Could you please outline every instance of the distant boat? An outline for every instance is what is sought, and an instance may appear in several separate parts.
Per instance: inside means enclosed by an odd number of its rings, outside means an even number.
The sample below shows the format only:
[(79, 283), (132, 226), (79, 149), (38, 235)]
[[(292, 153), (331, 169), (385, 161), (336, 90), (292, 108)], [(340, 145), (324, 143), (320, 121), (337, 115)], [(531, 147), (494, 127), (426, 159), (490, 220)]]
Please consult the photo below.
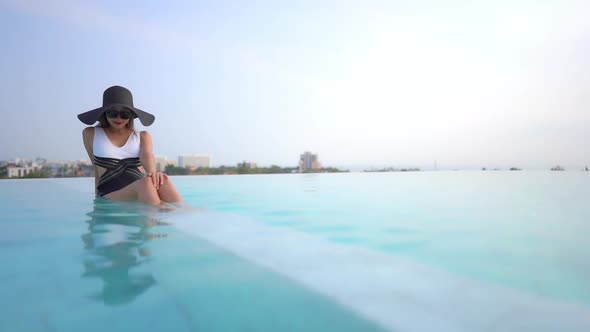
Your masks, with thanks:
[(558, 165), (556, 166), (551, 168), (550, 170), (553, 171), (562, 171), (566, 170), (562, 167)]

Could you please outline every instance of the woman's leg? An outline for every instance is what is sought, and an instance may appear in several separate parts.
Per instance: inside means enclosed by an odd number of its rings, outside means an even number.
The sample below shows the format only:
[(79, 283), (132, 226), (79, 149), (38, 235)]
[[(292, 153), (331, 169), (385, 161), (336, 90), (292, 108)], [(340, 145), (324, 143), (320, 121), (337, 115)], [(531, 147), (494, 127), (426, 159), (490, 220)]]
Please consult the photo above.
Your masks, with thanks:
[(150, 178), (142, 178), (119, 190), (108, 194), (103, 197), (111, 200), (122, 201), (128, 201), (137, 200), (143, 203), (153, 205), (157, 205), (161, 204), (161, 201), (157, 191), (152, 182)]
[(168, 176), (165, 176), (163, 182), (164, 183), (159, 186), (159, 188), (157, 192), (161, 201), (169, 203), (177, 203), (182, 201), (181, 197), (170, 180)]

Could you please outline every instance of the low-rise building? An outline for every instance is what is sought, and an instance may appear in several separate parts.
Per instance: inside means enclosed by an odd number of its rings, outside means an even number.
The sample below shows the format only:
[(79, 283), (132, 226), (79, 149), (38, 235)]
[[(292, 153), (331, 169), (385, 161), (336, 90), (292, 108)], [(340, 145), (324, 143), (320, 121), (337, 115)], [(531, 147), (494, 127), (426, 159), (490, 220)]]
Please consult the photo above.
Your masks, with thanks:
[(34, 162), (33, 163), (27, 164), (26, 163), (17, 165), (15, 164), (9, 164), (7, 168), (7, 174), (9, 178), (23, 177), (28, 175), (33, 172), (37, 171), (42, 168)]
[(177, 162), (174, 160), (168, 160), (166, 156), (157, 156), (153, 159), (155, 159), (155, 163), (156, 171), (159, 172), (163, 172), (166, 168), (167, 165), (177, 166)]
[(257, 163), (253, 162), (244, 161), (240, 164), (237, 165), (252, 169), (257, 168), (258, 168)]
[(203, 155), (193, 154), (191, 155), (182, 155), (178, 157), (178, 166), (187, 168), (196, 168), (203, 167), (210, 168), (212, 164), (211, 161), (211, 157), (208, 155)]

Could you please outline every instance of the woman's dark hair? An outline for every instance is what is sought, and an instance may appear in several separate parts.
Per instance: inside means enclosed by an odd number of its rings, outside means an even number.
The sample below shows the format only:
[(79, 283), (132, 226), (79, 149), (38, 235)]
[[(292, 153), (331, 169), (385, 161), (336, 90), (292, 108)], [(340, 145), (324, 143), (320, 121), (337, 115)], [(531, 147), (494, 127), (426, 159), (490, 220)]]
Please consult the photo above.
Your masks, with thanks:
[[(111, 127), (106, 117), (106, 112), (105, 112), (99, 117), (98, 121), (99, 121), (98, 127), (105, 128)], [(126, 127), (133, 130), (134, 128), (134, 119), (135, 118), (131, 117), (126, 125)]]

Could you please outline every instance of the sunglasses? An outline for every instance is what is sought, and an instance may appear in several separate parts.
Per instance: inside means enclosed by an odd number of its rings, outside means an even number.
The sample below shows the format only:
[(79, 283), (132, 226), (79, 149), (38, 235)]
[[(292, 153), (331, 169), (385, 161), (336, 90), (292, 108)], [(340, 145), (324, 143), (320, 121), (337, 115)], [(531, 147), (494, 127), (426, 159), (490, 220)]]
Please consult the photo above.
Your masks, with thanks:
[(106, 113), (107, 118), (109, 118), (113, 119), (119, 117), (124, 120), (130, 119), (132, 115), (132, 112), (128, 110), (107, 110)]

